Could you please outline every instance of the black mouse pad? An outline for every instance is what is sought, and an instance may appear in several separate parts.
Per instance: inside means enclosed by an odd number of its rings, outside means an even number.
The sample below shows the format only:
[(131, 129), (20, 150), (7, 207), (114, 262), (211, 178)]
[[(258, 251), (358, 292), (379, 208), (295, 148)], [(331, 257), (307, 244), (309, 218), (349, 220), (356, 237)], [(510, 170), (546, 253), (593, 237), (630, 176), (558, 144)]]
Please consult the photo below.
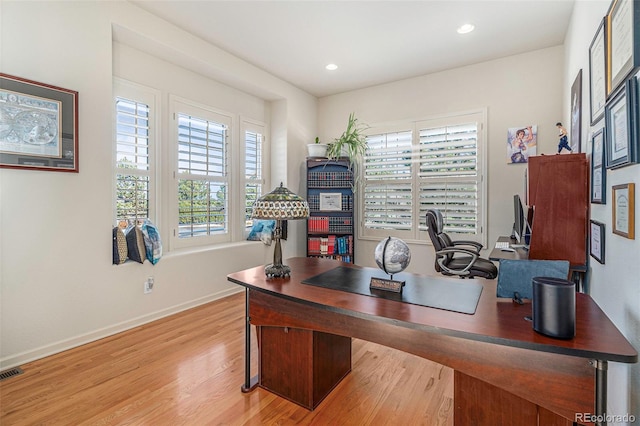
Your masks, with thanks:
[(372, 277), (377, 278), (390, 279), (382, 270), (371, 268), (353, 268), (340, 266), (302, 281), (301, 283), (325, 288), (392, 300), (439, 309), (468, 314), (474, 314), (483, 288), (481, 284), (452, 278), (451, 279), (434, 277), (419, 276), (400, 273), (393, 276), (393, 280), (406, 281), (401, 294), (383, 290), (370, 289), (369, 285)]

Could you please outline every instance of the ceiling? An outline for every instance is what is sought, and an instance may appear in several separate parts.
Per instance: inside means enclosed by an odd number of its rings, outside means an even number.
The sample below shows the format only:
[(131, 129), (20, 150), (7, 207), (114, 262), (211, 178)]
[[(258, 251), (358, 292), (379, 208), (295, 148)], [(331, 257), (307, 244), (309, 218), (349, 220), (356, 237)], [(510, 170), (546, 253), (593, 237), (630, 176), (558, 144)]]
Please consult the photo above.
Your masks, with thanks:
[[(136, 5), (315, 96), (320, 97), (472, 64), (534, 50), (563, 44), (575, 0), (511, 0), (489, 1), (482, 0), (374, 1), (246, 1), (134, 0)], [(455, 30), (464, 23), (475, 24), (475, 31), (463, 36)], [(339, 67), (335, 72), (324, 69), (328, 63), (336, 63)]]

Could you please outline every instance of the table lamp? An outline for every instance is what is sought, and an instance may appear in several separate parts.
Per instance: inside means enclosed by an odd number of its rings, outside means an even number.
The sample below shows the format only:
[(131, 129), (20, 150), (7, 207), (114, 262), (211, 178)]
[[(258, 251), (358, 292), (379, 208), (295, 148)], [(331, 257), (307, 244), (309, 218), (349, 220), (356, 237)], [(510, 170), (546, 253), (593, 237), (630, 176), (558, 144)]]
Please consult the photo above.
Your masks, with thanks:
[(290, 267), (282, 264), (281, 238), (282, 236), (282, 220), (290, 220), (303, 219), (309, 217), (309, 207), (307, 202), (301, 197), (293, 193), (281, 184), (276, 189), (260, 198), (253, 205), (251, 218), (256, 219), (265, 219), (276, 220), (276, 226), (274, 232), (275, 245), (274, 254), (274, 263), (265, 266), (265, 274), (269, 277), (280, 277), (289, 276), (291, 271)]

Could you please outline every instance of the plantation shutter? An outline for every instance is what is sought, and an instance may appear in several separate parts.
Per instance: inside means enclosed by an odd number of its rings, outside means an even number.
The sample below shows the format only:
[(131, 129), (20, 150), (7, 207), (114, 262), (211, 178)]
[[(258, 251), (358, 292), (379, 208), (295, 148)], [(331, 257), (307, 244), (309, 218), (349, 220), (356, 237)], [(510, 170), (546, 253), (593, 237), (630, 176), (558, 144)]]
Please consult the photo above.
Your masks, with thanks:
[(368, 148), (364, 157), (364, 201), (363, 216), (365, 228), (373, 230), (388, 230), (411, 231), (413, 221), (412, 212), (413, 208), (412, 191), (412, 130), (404, 131), (372, 135), (367, 137)]
[(178, 113), (178, 171), (179, 175), (178, 186), (179, 217), (178, 232), (179, 238), (185, 238), (201, 236), (208, 236), (228, 233), (228, 201), (227, 138), (228, 126), (224, 123), (194, 116), (189, 114)]
[(253, 203), (262, 196), (262, 188), (264, 183), (263, 170), (263, 136), (260, 132), (246, 130), (245, 133), (245, 201), (244, 205), (245, 209), (245, 226), (248, 227), (252, 226), (253, 222), (251, 218)]
[(120, 97), (116, 97), (116, 217), (117, 221), (127, 221), (130, 226), (149, 218), (150, 214), (150, 185), (151, 169), (150, 165), (149, 114), (149, 105)]
[(419, 192), (420, 230), (426, 230), (425, 216), (428, 209), (433, 208), (439, 209), (445, 218), (445, 232), (477, 235), (480, 229), (479, 208), (478, 137), (478, 122), (469, 122), (458, 124), (419, 128)]

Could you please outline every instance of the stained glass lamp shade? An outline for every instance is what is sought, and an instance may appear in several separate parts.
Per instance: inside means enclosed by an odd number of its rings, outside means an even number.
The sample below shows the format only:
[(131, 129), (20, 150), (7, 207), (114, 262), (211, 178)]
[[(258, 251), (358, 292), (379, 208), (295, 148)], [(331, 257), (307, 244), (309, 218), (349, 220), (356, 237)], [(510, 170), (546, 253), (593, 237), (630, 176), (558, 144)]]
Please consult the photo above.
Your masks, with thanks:
[(274, 232), (275, 245), (274, 254), (274, 263), (265, 266), (265, 274), (270, 277), (280, 277), (289, 276), (291, 271), (290, 267), (282, 264), (281, 238), (282, 236), (282, 220), (291, 220), (304, 219), (309, 216), (309, 207), (307, 202), (301, 197), (292, 192), (281, 184), (276, 189), (260, 198), (254, 204), (252, 210), (252, 218), (257, 219), (263, 219), (276, 220), (276, 226)]

